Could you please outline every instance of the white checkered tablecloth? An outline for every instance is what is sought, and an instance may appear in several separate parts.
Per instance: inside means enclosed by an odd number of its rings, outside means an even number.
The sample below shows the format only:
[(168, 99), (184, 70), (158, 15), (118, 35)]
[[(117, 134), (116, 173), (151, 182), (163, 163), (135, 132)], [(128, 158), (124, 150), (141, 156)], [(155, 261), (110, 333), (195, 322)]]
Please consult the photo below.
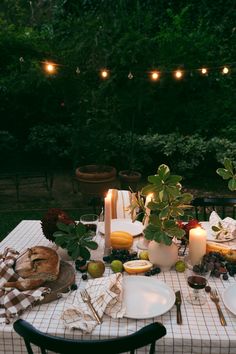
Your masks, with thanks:
[[(166, 282), (174, 291), (181, 290), (183, 299), (182, 309), (183, 325), (176, 325), (176, 307), (174, 307), (164, 315), (151, 319), (143, 320), (137, 320), (125, 318), (114, 320), (107, 316), (104, 316), (102, 325), (98, 325), (91, 334), (85, 335), (81, 335), (80, 330), (69, 331), (65, 329), (60, 317), (63, 310), (69, 303), (73, 303), (74, 293), (72, 292), (69, 296), (50, 303), (38, 306), (26, 311), (21, 317), (28, 321), (40, 330), (51, 334), (75, 339), (84, 338), (88, 339), (99, 338), (106, 338), (127, 335), (154, 321), (159, 321), (163, 323), (167, 330), (167, 335), (157, 342), (157, 353), (168, 353), (203, 354), (205, 353), (224, 354), (236, 354), (236, 316), (229, 312), (224, 305), (222, 299), (220, 303), (227, 323), (225, 327), (221, 326), (215, 304), (209, 298), (206, 304), (200, 307), (190, 305), (185, 299), (189, 290), (183, 273), (178, 273), (174, 270), (166, 272), (163, 272), (156, 276), (160, 280)], [(14, 247), (18, 252), (35, 245), (43, 245), (47, 246), (51, 243), (43, 236), (39, 221), (30, 221), (24, 220), (18, 224), (16, 228), (0, 243), (0, 253), (7, 247)], [(26, 353), (23, 340), (14, 332), (12, 325), (1, 324), (0, 327), (0, 353)], [(236, 282), (236, 277), (229, 277), (229, 281), (224, 281), (220, 279), (210, 278), (209, 282), (211, 286), (217, 288), (220, 295), (223, 293), (224, 289)], [(103, 238), (97, 235), (97, 242), (99, 242), (99, 249), (92, 258), (103, 257)], [(77, 272), (76, 279), (77, 284), (80, 289), (85, 287), (86, 282), (81, 279), (81, 273)], [(112, 274), (110, 268), (106, 266), (106, 275)], [(145, 348), (137, 352), (140, 353), (146, 353)], [(135, 242), (139, 239), (135, 237)]]

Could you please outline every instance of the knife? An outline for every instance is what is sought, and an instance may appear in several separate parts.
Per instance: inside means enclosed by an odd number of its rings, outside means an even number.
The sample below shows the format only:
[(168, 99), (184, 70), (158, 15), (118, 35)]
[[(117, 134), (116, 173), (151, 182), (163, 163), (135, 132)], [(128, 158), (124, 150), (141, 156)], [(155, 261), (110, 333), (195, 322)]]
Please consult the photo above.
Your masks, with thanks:
[(177, 324), (180, 324), (181, 326), (182, 322), (181, 306), (182, 301), (181, 299), (181, 295), (180, 291), (176, 291), (175, 293), (176, 297), (175, 304), (177, 308)]

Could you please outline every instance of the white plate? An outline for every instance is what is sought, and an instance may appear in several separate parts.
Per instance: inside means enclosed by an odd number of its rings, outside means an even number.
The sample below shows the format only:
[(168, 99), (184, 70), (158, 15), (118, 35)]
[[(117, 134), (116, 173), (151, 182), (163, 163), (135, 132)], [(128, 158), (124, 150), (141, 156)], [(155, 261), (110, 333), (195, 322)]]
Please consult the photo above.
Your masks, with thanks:
[(208, 222), (200, 221), (200, 223), (203, 229), (204, 228), (207, 232), (207, 240), (209, 241), (213, 241), (218, 243), (227, 242), (228, 242), (234, 239), (236, 237), (234, 236), (233, 236), (229, 238), (221, 240), (220, 239), (216, 239), (214, 235), (215, 235), (211, 228), (210, 223)]
[(163, 314), (170, 310), (173, 306), (175, 302), (175, 295), (173, 290), (165, 283), (156, 279), (143, 276), (125, 276), (123, 279), (123, 290), (124, 288), (123, 298), (124, 304), (126, 308), (125, 317), (129, 318), (138, 319), (143, 319), (152, 318)]
[(232, 312), (235, 316), (236, 314), (236, 300), (235, 302), (236, 296), (236, 284), (234, 284), (225, 289), (225, 290), (223, 294), (223, 300), (224, 304), (228, 310)]
[[(143, 233), (143, 224), (139, 221), (132, 222), (132, 220), (130, 219), (112, 219), (111, 222), (111, 232), (116, 231), (124, 231), (129, 233), (133, 236), (137, 236)], [(100, 223), (99, 226), (99, 231), (104, 234), (104, 223)]]

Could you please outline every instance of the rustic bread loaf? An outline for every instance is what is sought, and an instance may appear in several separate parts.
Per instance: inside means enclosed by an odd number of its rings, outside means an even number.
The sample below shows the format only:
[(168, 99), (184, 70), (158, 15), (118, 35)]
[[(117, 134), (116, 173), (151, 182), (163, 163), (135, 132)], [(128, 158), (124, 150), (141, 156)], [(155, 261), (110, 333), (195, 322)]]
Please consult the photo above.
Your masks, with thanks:
[(27, 290), (35, 288), (41, 285), (46, 281), (53, 281), (57, 279), (59, 275), (60, 259), (56, 251), (51, 248), (43, 246), (34, 246), (36, 247), (29, 248), (19, 255), (16, 261), (15, 268), (15, 272), (22, 278), (14, 282), (9, 282), (5, 283), (4, 287), (15, 287), (21, 290)]

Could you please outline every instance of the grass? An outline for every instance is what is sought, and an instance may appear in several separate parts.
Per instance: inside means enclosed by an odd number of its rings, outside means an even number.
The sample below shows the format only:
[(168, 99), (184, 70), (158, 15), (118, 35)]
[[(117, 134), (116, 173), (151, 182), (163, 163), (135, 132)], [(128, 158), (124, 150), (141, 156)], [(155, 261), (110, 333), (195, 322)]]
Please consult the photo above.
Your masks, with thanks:
[[(32, 210), (10, 211), (1, 211), (0, 214), (1, 221), (0, 226), (0, 241), (2, 241), (8, 234), (13, 229), (23, 220), (41, 220), (44, 214), (46, 213), (47, 209), (43, 210)], [(68, 209), (70, 210), (62, 209), (67, 212), (72, 219), (78, 220), (82, 214), (91, 212), (91, 209)]]

